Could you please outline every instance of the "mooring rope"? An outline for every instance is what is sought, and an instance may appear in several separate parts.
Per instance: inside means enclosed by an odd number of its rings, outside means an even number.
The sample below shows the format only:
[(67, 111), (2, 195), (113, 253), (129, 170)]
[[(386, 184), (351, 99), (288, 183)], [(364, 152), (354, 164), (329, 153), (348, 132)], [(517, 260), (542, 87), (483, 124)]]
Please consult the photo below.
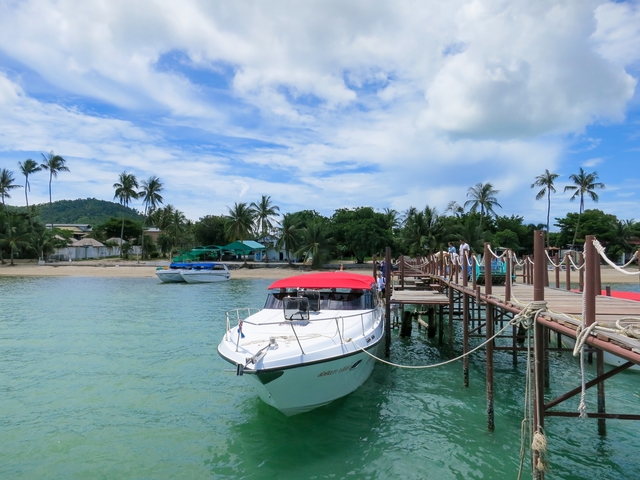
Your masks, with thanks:
[(407, 369), (423, 369), (439, 367), (462, 359), (478, 350), (492, 341), (501, 334), (508, 328), (514, 326), (521, 326), (527, 330), (535, 323), (535, 319), (539, 313), (546, 310), (546, 302), (538, 302), (534, 301), (529, 304), (520, 312), (506, 325), (491, 337), (468, 352), (452, 359), (437, 364), (413, 366), (407, 365), (402, 365), (387, 361), (377, 357), (356, 344), (352, 342), (355, 347), (380, 362), (395, 367)]

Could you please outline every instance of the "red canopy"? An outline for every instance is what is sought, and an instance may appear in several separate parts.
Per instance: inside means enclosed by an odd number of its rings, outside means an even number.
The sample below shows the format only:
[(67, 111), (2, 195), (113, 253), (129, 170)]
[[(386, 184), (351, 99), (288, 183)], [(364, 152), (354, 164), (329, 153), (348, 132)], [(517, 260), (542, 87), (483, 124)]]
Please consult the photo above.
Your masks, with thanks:
[(293, 288), (325, 289), (328, 288), (370, 289), (375, 282), (372, 276), (351, 273), (343, 272), (328, 272), (299, 275), (286, 278), (276, 281), (268, 289)]

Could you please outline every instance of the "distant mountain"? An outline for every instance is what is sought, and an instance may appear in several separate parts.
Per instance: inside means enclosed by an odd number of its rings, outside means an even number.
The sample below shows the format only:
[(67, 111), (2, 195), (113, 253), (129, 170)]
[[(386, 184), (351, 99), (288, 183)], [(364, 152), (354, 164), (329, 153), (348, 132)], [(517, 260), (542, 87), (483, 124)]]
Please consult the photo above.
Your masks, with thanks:
[[(100, 225), (112, 217), (117, 218), (127, 218), (138, 221), (142, 221), (142, 215), (134, 209), (123, 206), (117, 203), (91, 198), (86, 199), (68, 200), (62, 200), (56, 201), (49, 205), (49, 203), (35, 205), (39, 215), (40, 221), (46, 224), (52, 223), (57, 224), (88, 224), (94, 226)], [(26, 210), (26, 207), (17, 207), (18, 210)]]

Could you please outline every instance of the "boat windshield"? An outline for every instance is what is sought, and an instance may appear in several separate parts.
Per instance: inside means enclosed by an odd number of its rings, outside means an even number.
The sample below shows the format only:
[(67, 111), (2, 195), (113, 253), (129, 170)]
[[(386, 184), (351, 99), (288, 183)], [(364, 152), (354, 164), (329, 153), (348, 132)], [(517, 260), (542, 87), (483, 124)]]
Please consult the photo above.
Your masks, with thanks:
[(309, 311), (330, 310), (364, 310), (374, 308), (377, 303), (377, 295), (370, 290), (332, 289), (334, 290), (314, 290), (302, 289), (298, 290), (285, 289), (278, 291), (269, 292), (264, 308), (267, 309), (283, 309), (283, 302), (285, 298), (307, 298), (309, 303)]

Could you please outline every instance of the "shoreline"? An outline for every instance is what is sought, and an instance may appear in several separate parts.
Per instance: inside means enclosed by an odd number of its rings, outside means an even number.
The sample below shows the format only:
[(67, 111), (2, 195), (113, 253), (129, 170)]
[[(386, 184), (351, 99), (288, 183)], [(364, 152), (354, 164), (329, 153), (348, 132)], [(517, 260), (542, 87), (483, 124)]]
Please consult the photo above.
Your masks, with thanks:
[[(156, 278), (155, 272), (157, 268), (168, 265), (166, 261), (138, 263), (134, 260), (106, 259), (108, 260), (95, 260), (67, 263), (63, 262), (39, 265), (33, 261), (16, 261), (14, 266), (10, 266), (8, 260), (6, 265), (0, 265), (0, 277), (60, 277), (64, 276), (85, 277), (119, 277), (142, 278)], [(225, 262), (231, 271), (232, 279), (278, 279), (300, 274), (311, 272), (308, 267), (299, 266), (290, 266), (286, 263), (264, 264), (253, 265), (249, 262), (249, 267), (243, 267), (243, 262)], [(603, 287), (612, 283), (640, 283), (640, 275), (627, 275), (617, 271), (607, 265), (602, 265), (601, 270), (601, 280)], [(345, 265), (347, 271), (368, 275), (373, 273), (372, 263), (361, 265), (349, 264)], [(578, 272), (572, 272), (571, 278), (572, 282), (578, 282)], [(638, 272), (637, 267), (633, 266), (624, 270), (630, 273)], [(549, 277), (550, 285), (554, 284), (554, 277), (551, 271)], [(564, 283), (564, 272), (561, 272), (561, 283)], [(333, 269), (324, 269), (321, 271), (333, 271)]]

